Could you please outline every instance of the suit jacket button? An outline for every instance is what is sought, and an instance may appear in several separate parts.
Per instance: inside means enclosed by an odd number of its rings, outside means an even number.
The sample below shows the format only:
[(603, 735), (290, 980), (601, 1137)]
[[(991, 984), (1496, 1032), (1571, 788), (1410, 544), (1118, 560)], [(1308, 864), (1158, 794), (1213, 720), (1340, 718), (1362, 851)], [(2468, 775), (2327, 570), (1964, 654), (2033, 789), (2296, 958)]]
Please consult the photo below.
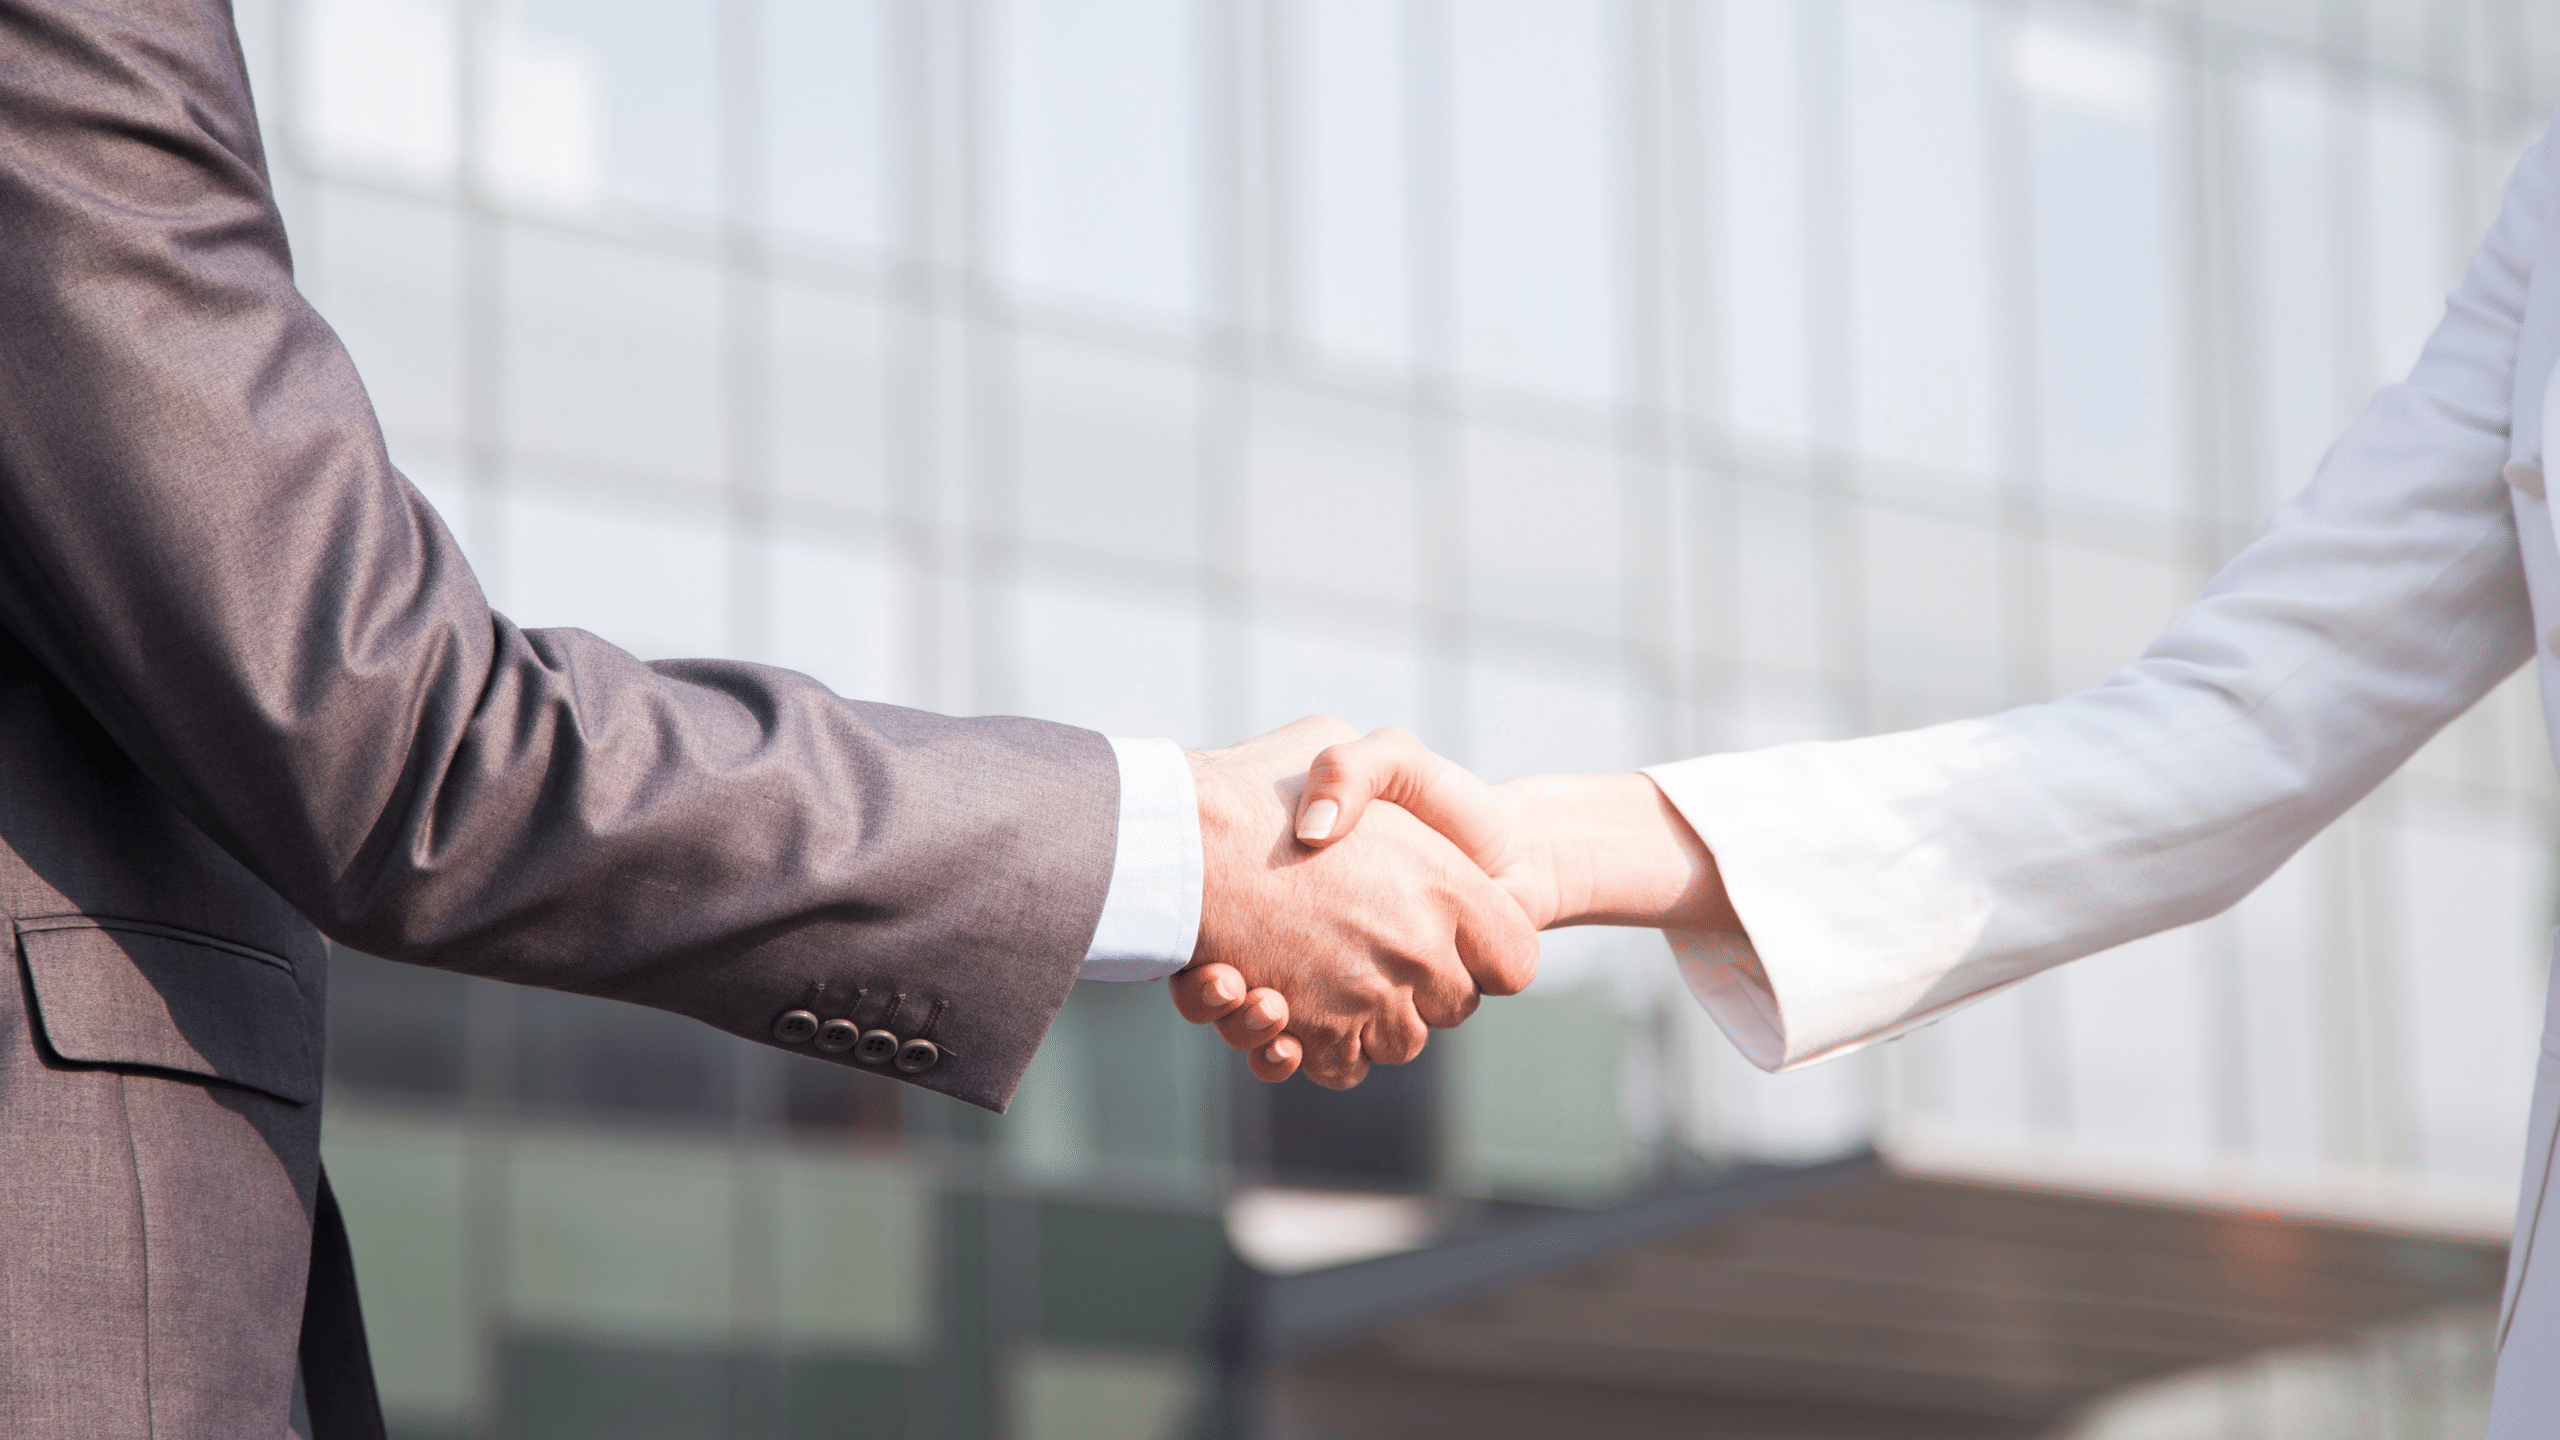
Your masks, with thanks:
[(2520, 461), (2507, 464), (2502, 472), (2504, 480), (2518, 491), (2535, 498), (2544, 498), (2546, 491), (2546, 478), (2542, 466), (2529, 462)]
[(898, 1054), (901, 1042), (898, 1037), (885, 1029), (875, 1029), (862, 1034), (855, 1049), (856, 1059), (867, 1066), (887, 1063)]
[(797, 1044), (809, 1041), (821, 1028), (813, 1012), (803, 1009), (796, 1009), (780, 1015), (774, 1025), (772, 1034), (784, 1044)]
[(848, 1019), (839, 1018), (824, 1022), (816, 1032), (815, 1047), (825, 1053), (840, 1053), (853, 1047), (860, 1034), (859, 1028)]
[(937, 1046), (929, 1040), (918, 1038), (906, 1041), (898, 1050), (895, 1059), (895, 1066), (898, 1071), (908, 1074), (920, 1073), (933, 1067), (941, 1056)]

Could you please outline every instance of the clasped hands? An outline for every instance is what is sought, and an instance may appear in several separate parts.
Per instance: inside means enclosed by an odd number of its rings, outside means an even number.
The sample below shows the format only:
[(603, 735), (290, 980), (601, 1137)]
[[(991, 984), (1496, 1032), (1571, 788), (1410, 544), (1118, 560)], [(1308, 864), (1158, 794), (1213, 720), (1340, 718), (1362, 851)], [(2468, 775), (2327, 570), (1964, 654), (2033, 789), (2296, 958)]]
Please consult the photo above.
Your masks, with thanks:
[(1585, 924), (1740, 930), (1709, 850), (1652, 782), (1640, 774), (1526, 777), (1491, 786), (1394, 728), (1362, 736), (1339, 720), (1312, 716), (1223, 750), (1190, 752), (1201, 817), (1205, 894), (1194, 964), (1170, 980), (1174, 1003), (1187, 1020), (1214, 1025), (1259, 1079), (1277, 1082), (1303, 1068), (1318, 1083), (1337, 1089), (1359, 1084), (1371, 1063), (1405, 1063), (1421, 1053), (1430, 1029), (1459, 1025), (1486, 995), (1516, 995), (1535, 975), (1539, 930)]

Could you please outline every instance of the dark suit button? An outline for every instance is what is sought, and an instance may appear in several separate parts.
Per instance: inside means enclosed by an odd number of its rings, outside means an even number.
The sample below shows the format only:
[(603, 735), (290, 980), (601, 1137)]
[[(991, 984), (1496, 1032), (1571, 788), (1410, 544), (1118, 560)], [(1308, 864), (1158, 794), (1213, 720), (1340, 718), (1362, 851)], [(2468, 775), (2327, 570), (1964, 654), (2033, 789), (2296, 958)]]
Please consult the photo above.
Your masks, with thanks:
[(839, 1053), (853, 1047), (860, 1035), (859, 1028), (848, 1019), (840, 1018), (825, 1022), (817, 1031), (815, 1045), (818, 1050), (828, 1053)]
[(884, 1029), (874, 1029), (861, 1035), (855, 1051), (857, 1060), (866, 1065), (879, 1065), (889, 1062), (899, 1052), (900, 1040), (896, 1035)]
[(940, 1057), (940, 1051), (934, 1043), (925, 1039), (910, 1039), (898, 1049), (894, 1064), (901, 1073), (916, 1074), (932, 1068)]
[(814, 1014), (807, 1010), (792, 1010), (781, 1015), (774, 1024), (773, 1031), (776, 1038), (785, 1044), (797, 1044), (806, 1042), (819, 1032), (820, 1026)]

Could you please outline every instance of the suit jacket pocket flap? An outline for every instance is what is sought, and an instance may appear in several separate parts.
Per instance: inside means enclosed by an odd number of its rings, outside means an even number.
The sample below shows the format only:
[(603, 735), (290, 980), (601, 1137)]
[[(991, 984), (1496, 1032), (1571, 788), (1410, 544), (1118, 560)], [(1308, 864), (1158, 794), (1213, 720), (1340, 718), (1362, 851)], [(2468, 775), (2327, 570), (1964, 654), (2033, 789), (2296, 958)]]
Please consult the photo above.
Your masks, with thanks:
[(19, 921), (19, 939), (45, 1038), (64, 1060), (150, 1067), (207, 1076), (257, 1089), (297, 1104), (317, 1099), (318, 1083), (305, 1001), (289, 963), (268, 953), (161, 925), (84, 917), (56, 917)]

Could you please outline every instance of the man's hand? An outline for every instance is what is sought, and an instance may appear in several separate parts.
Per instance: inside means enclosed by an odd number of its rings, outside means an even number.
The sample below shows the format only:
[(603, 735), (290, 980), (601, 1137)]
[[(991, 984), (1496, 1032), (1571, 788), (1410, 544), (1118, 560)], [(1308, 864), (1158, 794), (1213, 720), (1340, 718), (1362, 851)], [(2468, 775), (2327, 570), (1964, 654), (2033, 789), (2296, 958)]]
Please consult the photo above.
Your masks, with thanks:
[(1403, 1063), (1421, 1052), (1430, 1027), (1453, 1027), (1471, 1013), (1481, 994), (1516, 994), (1534, 975), (1538, 943), (1529, 917), (1456, 846), (1391, 803), (1368, 807), (1365, 825), (1320, 849), (1300, 844), (1291, 834), (1299, 796), (1318, 750), (1357, 738), (1341, 721), (1312, 717), (1225, 749), (1191, 754), (1202, 825), (1204, 891), (1197, 963), (1172, 982), (1175, 1002), (1188, 1019), (1216, 1022), (1228, 1043), (1247, 1050), (1259, 1078), (1281, 1080), (1302, 1064), (1312, 1078), (1334, 1089), (1356, 1085), (1372, 1062)]

